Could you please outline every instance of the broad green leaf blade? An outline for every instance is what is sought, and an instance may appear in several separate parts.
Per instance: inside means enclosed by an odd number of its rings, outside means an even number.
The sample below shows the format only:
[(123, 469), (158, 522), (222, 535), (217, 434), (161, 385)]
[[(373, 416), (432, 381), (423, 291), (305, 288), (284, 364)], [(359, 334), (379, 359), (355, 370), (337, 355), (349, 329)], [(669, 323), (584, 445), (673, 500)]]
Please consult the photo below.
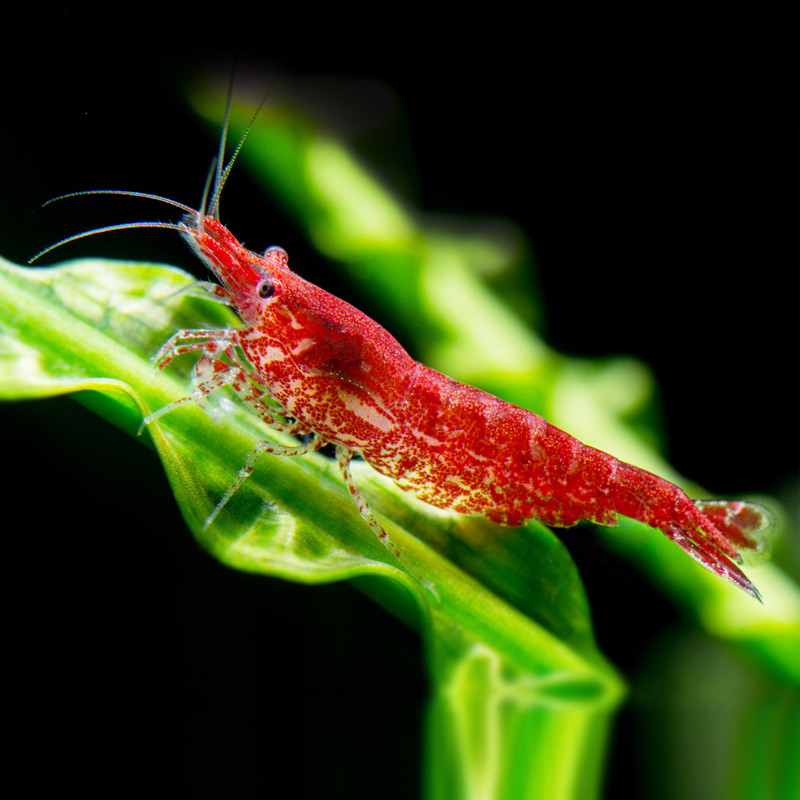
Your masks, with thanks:
[[(429, 510), (362, 468), (356, 476), (404, 557), (397, 563), (361, 521), (330, 460), (321, 457), (266, 458), (208, 530), (202, 523), (229, 484), (255, 439), (274, 436), (237, 402), (224, 398), (201, 409), (188, 405), (158, 419), (149, 430), (187, 524), (211, 554), (233, 567), (308, 583), (350, 578), (402, 618), (420, 626), (427, 642), (437, 701), (430, 707), (433, 729), (444, 724), (454, 748), (448, 755), (449, 770), (431, 773), (462, 782), (462, 797), (479, 797), (491, 785), (493, 796), (513, 798), (521, 775), (534, 786), (553, 784), (545, 762), (532, 771), (527, 764), (542, 729), (561, 743), (559, 753), (567, 768), (577, 762), (599, 764), (610, 715), (622, 696), (621, 683), (594, 647), (586, 599), (573, 563), (556, 537), (540, 524), (516, 530)], [(232, 322), (225, 309), (174, 293), (191, 278), (169, 267), (91, 261), (41, 269), (25, 269), (3, 262), (0, 266), (0, 398), (11, 400), (74, 392), (86, 393), (89, 405), (128, 432), (135, 433), (144, 414), (188, 393), (189, 385), (171, 372), (155, 372), (148, 357), (176, 329)], [(505, 756), (484, 758), (462, 736), (489, 718), (501, 723), (492, 735)], [(580, 796), (569, 779), (551, 797), (591, 796), (599, 784), (599, 773), (590, 775), (591, 790)], [(480, 679), (463, 681), (472, 672)]]
[[(594, 648), (586, 601), (574, 566), (556, 537), (536, 523), (516, 532), (482, 521), (429, 510), (363, 467), (357, 476), (405, 556), (398, 564), (363, 525), (330, 460), (323, 457), (262, 458), (255, 473), (208, 531), (201, 525), (238, 470), (253, 441), (276, 436), (231, 398), (218, 398), (205, 410), (189, 405), (159, 419), (149, 430), (188, 524), (202, 543), (222, 561), (238, 568), (306, 581), (329, 580), (366, 574), (390, 575), (410, 591), (420, 609), (431, 610), (512, 659), (523, 670), (540, 673), (556, 668), (582, 681), (597, 681), (599, 694), (617, 695), (617, 682)], [(92, 261), (39, 270), (3, 265), (3, 369), (0, 391), (5, 400), (90, 389), (109, 394), (102, 412), (114, 423), (135, 434), (144, 413), (186, 395), (189, 387), (171, 370), (155, 372), (148, 361), (165, 338), (179, 328), (232, 322), (226, 308), (174, 293), (191, 279), (173, 268)]]
[(433, 671), (437, 678), (428, 717), (427, 760), (432, 766), (426, 777), (427, 797), (445, 800), (455, 797), (484, 798), (587, 798), (595, 796), (602, 776), (602, 765), (611, 720), (606, 698), (598, 694), (596, 682), (580, 683), (557, 671), (538, 675), (520, 670), (474, 640), (456, 637), (452, 631), (441, 630), (429, 648), (436, 661)]

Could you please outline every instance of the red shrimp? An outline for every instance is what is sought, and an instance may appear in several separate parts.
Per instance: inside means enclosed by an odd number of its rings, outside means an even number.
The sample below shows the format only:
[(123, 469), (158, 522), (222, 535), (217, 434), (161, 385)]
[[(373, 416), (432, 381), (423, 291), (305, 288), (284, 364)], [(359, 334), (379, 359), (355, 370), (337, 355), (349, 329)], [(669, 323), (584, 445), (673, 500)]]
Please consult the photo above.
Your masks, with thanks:
[(771, 518), (759, 505), (737, 501), (694, 501), (670, 482), (587, 445), (533, 413), (454, 380), (414, 360), (387, 331), (356, 308), (303, 279), (289, 268), (286, 251), (273, 246), (260, 255), (245, 248), (218, 220), (219, 194), (248, 132), (244, 134), (226, 168), (222, 169), (228, 115), (226, 110), (211, 203), (198, 210), (159, 196), (115, 190), (105, 193), (137, 195), (169, 203), (186, 212), (180, 224), (139, 222), (96, 229), (65, 239), (38, 255), (77, 238), (108, 230), (144, 226), (177, 229), (222, 284), (201, 284), (212, 298), (232, 306), (244, 324), (238, 328), (177, 331), (161, 348), (154, 362), (162, 368), (179, 354), (200, 353), (193, 370), (199, 383), (191, 394), (147, 416), (142, 427), (189, 401), (196, 401), (224, 386), (230, 386), (255, 414), (273, 429), (311, 438), (293, 447), (262, 441), (255, 444), (237, 477), (206, 521), (209, 526), (250, 473), (261, 454), (299, 455), (333, 444), (343, 479), (362, 516), (384, 544), (399, 556), (353, 481), (349, 466), (354, 453), (405, 490), (434, 506), (468, 515), (480, 515), (503, 525), (517, 526), (532, 518), (552, 526), (570, 526), (584, 520), (603, 525), (616, 525), (620, 514), (659, 529), (700, 564), (760, 600), (758, 591), (738, 566), (741, 551), (757, 549)]

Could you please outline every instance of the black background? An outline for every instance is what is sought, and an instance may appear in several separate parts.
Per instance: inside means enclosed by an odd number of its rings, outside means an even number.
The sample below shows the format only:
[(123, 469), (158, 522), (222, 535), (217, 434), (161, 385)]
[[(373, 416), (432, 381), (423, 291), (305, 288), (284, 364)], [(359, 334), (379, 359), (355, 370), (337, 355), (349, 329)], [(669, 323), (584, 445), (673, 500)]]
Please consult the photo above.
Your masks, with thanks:
[[(679, 471), (715, 493), (784, 493), (798, 478), (798, 66), (796, 50), (781, 47), (287, 46), (239, 53), (242, 68), (263, 70), (265, 88), (284, 74), (368, 78), (389, 83), (406, 109), (415, 177), (398, 168), (396, 178), (428, 212), (508, 216), (524, 229), (532, 241), (545, 302), (547, 340), (557, 350), (579, 356), (634, 355), (648, 364), (656, 375), (666, 422), (666, 453)], [(414, 796), (418, 784), (420, 711), (426, 687), (418, 637), (345, 586), (307, 588), (230, 572), (197, 550), (178, 515), (151, 452), (99, 422), (69, 400), (12, 405), (3, 409), (14, 473), (6, 479), (9, 587), (7, 629), (22, 709), (17, 722), (21, 752), (44, 752), (67, 782), (85, 781), (98, 792), (110, 777), (189, 796), (251, 796), (277, 784), (296, 786), (298, 795)], [(216, 65), (225, 75), (234, 53), (203, 53), (185, 46), (107, 44), (88, 51), (63, 50), (7, 62), (0, 162), (0, 253), (19, 263), (64, 234), (82, 211), (39, 208), (52, 195), (86, 187), (131, 187), (196, 204), (216, 142), (182, 105), (173, 85), (187, 72)], [(601, 649), (625, 671), (632, 671), (650, 635), (620, 636), (636, 623), (631, 606), (648, 608), (654, 630), (676, 614), (648, 585), (591, 543), (570, 542), (590, 591)], [(225, 219), (255, 248), (280, 242), (293, 254), (311, 252), (298, 230), (242, 176), (234, 177), (224, 199)], [(138, 231), (79, 243), (62, 257), (98, 254), (192, 265), (184, 246), (168, 233)], [(622, 760), (612, 763), (608, 796), (625, 785)], [(315, 280), (362, 305), (356, 288)], [(80, 217), (79, 229), (106, 222)]]

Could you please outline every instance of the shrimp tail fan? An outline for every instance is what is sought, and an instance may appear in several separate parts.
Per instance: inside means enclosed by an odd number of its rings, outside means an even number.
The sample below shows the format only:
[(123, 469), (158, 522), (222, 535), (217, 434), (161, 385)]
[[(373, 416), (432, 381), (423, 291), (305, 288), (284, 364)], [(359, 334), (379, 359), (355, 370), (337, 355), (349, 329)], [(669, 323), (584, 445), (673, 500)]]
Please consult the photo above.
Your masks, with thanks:
[(664, 533), (704, 567), (735, 584), (761, 602), (760, 593), (737, 565), (744, 562), (753, 563), (759, 559), (751, 557), (756, 554), (763, 554), (776, 527), (775, 520), (771, 512), (764, 507), (754, 503), (738, 501), (696, 500), (695, 504), (698, 510), (713, 527), (713, 536), (701, 531), (694, 532), (690, 537), (686, 531), (674, 526)]
[(772, 513), (765, 507), (754, 503), (735, 501), (698, 500), (695, 505), (715, 526), (731, 545), (735, 548), (746, 563), (753, 563), (756, 559), (747, 556), (764, 553), (767, 548), (772, 533), (776, 527), (776, 522)]

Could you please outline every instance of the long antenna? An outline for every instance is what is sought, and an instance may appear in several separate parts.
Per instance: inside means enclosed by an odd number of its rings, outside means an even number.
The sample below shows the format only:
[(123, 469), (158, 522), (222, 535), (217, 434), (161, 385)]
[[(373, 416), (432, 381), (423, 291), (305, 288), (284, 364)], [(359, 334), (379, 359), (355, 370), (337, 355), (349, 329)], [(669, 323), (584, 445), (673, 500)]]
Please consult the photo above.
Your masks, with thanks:
[[(67, 193), (50, 199), (42, 205), (45, 206), (63, 199), (87, 195), (117, 195), (150, 199), (170, 205), (181, 210), (195, 219), (198, 225), (206, 215), (218, 219), (221, 192), (230, 174), (234, 164), (267, 98), (268, 92), (265, 92), (226, 165), (224, 161), (226, 141), (228, 133), (233, 92), (235, 67), (231, 72), (218, 151), (213, 161), (205, 184), (201, 206), (199, 211), (177, 201), (158, 195), (146, 192), (123, 190), (85, 190)], [(104, 226), (69, 236), (41, 250), (28, 260), (29, 265), (53, 250), (71, 242), (94, 235), (114, 231), (138, 228), (161, 228), (180, 232), (187, 230), (184, 224), (155, 221), (143, 221)], [(211, 198), (206, 211), (209, 190)]]
[[(235, 62), (231, 69), (227, 93), (226, 102), (221, 131), (218, 151), (212, 171), (214, 175), (213, 192), (210, 204), (208, 208), (208, 215), (218, 218), (219, 204), (220, 195), (228, 174), (230, 170), (224, 170), (224, 153), (227, 139), (235, 73)], [(201, 208), (201, 217), (206, 214), (205, 203), (207, 188), (204, 192), (204, 202)]]
[(219, 213), (219, 204), (221, 192), (229, 176), (235, 162), (257, 118), (267, 99), (268, 90), (263, 96), (244, 131), (228, 162), (223, 169), (225, 143), (228, 129), (233, 87), (233, 75), (232, 73), (228, 93), (220, 143), (217, 159), (214, 185), (214, 189), (208, 209), (207, 214), (218, 219)]
[(105, 189), (97, 190), (81, 190), (64, 194), (51, 198), (43, 203), (41, 207), (45, 207), (59, 200), (86, 195), (119, 195), (143, 198), (165, 203), (180, 209), (187, 213), (196, 214), (196, 210), (182, 203), (160, 195), (138, 191)]
[[(93, 229), (69, 236), (43, 249), (30, 258), (27, 263), (31, 264), (46, 254), (63, 245), (89, 236), (112, 231), (136, 228), (160, 228), (179, 231), (183, 230), (180, 224), (156, 221), (142, 221), (138, 222), (116, 224)], [(148, 199), (167, 204), (180, 209), (190, 215), (196, 216), (197, 212), (190, 207), (177, 201), (155, 194), (137, 191), (121, 190), (82, 190), (61, 195), (50, 199), (43, 203), (43, 207), (60, 200), (75, 197), (89, 195), (121, 195)]]
[(82, 232), (65, 238), (43, 249), (29, 259), (27, 263), (31, 264), (38, 259), (53, 250), (63, 245), (92, 235), (104, 233), (112, 231), (132, 229), (137, 228), (159, 228), (173, 230), (180, 232), (186, 230), (185, 226), (175, 223), (151, 221), (140, 221), (142, 222), (124, 223), (106, 226)]

